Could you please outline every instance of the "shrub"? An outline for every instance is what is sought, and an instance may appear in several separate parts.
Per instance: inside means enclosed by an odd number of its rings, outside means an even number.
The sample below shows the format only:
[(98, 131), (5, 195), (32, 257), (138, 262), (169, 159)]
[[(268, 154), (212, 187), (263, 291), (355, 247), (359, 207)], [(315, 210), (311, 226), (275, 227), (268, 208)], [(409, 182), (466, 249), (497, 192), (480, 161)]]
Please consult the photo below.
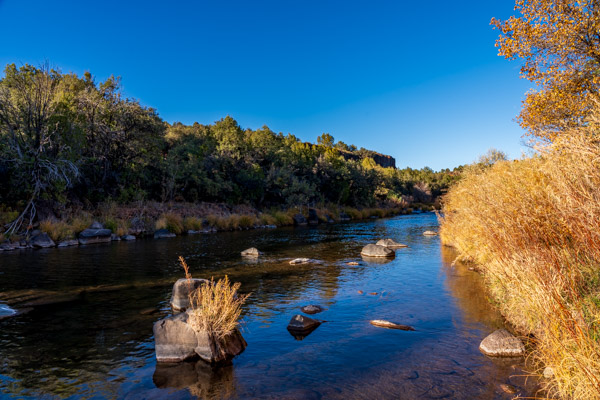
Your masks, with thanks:
[(266, 225), (275, 225), (278, 223), (277, 222), (276, 218), (271, 215), (267, 213), (261, 213), (259, 217), (259, 220), (261, 224)]
[[(198, 331), (205, 331), (212, 335), (219, 340), (223, 339), (232, 332), (239, 326), (239, 320), (242, 310), (242, 306), (250, 294), (238, 295), (238, 290), (242, 284), (238, 283), (231, 284), (227, 275), (223, 278), (216, 281), (216, 283), (212, 277), (209, 284), (204, 284), (190, 294), (190, 302), (192, 306), (189, 315), (189, 322), (192, 327)], [(189, 268), (182, 256), (179, 259), (185, 271), (187, 280), (192, 278), (189, 272)]]
[(91, 216), (88, 214), (81, 214), (71, 219), (70, 224), (71, 228), (75, 234), (77, 234), (88, 228), (89, 228), (93, 221), (92, 220)]
[(247, 214), (243, 214), (238, 217), (238, 221), (239, 227), (244, 228), (249, 228), (254, 227), (257, 223), (258, 222), (257, 218), (253, 215)]
[(158, 229), (166, 229), (173, 233), (177, 234), (181, 234), (184, 229), (182, 217), (180, 215), (173, 213), (165, 213), (156, 221), (155, 228)]
[(541, 151), (540, 155), (518, 161), (501, 161), (482, 171), (470, 172), (455, 186), (451, 188), (444, 200), (442, 224), (440, 233), (443, 243), (457, 248), (460, 258), (480, 264), (492, 297), (508, 320), (524, 333), (535, 335), (535, 355), (541, 363), (553, 369), (554, 377), (551, 383), (550, 395), (564, 398), (585, 399), (600, 398), (600, 305), (597, 300), (600, 290), (600, 143), (594, 138), (596, 127), (591, 125), (582, 132), (574, 132)]
[(58, 242), (68, 239), (72, 239), (74, 236), (74, 232), (71, 226), (65, 222), (61, 221), (44, 220), (40, 222), (40, 230), (48, 235), (53, 241)]
[(275, 224), (278, 226), (284, 226), (293, 225), (293, 218), (287, 213), (280, 211), (274, 211), (273, 210), (272, 215), (276, 222)]
[(183, 221), (183, 225), (186, 231), (189, 230), (201, 230), (203, 226), (203, 221), (201, 218), (193, 217), (186, 217)]

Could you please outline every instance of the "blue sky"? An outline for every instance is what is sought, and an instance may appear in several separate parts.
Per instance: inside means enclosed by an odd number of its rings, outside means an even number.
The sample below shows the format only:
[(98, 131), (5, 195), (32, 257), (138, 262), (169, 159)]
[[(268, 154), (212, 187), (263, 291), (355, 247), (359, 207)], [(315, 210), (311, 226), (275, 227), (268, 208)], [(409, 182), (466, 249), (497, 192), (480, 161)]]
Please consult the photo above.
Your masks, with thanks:
[(121, 76), (125, 94), (157, 109), (166, 121), (210, 123), (229, 114), (243, 127), (258, 128), (266, 124), (275, 132), (291, 133), (309, 142), (325, 131), (339, 140), (394, 156), (398, 167), (430, 167), (436, 170), (471, 162), (492, 147), (505, 151), (511, 157), (519, 157), (526, 148), (521, 145), (523, 132), (514, 120), (530, 83), (519, 78), (519, 62), (509, 62), (498, 56), (494, 43), (499, 32), (488, 25), (492, 17), (504, 19), (513, 14), (514, 0), (476, 1), (381, 1), (358, 2), (346, 1), (113, 1), (91, 2), (0, 0), (0, 65), (49, 62), (64, 72), (91, 72), (99, 82), (112, 74)]

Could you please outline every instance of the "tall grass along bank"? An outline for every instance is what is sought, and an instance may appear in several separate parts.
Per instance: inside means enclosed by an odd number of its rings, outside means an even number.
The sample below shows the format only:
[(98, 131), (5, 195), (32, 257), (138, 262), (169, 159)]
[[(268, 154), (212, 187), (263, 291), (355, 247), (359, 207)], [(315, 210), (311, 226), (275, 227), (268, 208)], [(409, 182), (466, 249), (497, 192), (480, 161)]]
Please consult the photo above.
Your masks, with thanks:
[(546, 366), (546, 388), (550, 396), (578, 399), (600, 399), (600, 142), (595, 134), (597, 123), (586, 128), (571, 134), (549, 146), (542, 148), (536, 156), (516, 161), (501, 161), (486, 169), (467, 172), (463, 180), (450, 189), (444, 201), (440, 232), (443, 244), (453, 246), (458, 250), (460, 259), (477, 263), (485, 277), (491, 297), (508, 320), (521, 332), (531, 338), (532, 354), (538, 362), (540, 376)]

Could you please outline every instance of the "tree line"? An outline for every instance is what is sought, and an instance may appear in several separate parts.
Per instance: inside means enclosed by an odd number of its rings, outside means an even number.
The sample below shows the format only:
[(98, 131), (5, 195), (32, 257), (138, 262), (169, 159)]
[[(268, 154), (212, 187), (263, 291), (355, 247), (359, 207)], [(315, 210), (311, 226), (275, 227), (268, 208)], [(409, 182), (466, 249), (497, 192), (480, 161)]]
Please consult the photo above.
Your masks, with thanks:
[[(320, 135), (316, 144), (306, 143), (291, 134), (275, 133), (266, 126), (256, 130), (243, 129), (230, 115), (210, 125), (177, 123), (170, 124), (161, 119), (155, 109), (141, 105), (140, 101), (122, 96), (119, 78), (113, 76), (98, 84), (88, 71), (81, 77), (71, 73), (66, 74), (46, 66), (8, 64), (0, 84), (0, 204), (18, 208), (24, 217), (34, 218), (36, 203), (40, 199), (65, 203), (73, 202), (92, 205), (109, 200), (124, 203), (140, 200), (243, 203), (260, 208), (331, 203), (359, 207), (372, 206), (381, 201), (406, 199), (429, 202), (444, 191), (457, 177), (456, 171), (435, 172), (428, 168), (417, 170), (379, 167), (369, 155), (373, 152), (340, 142), (328, 134)], [(344, 157), (343, 152), (352, 152), (360, 157)]]

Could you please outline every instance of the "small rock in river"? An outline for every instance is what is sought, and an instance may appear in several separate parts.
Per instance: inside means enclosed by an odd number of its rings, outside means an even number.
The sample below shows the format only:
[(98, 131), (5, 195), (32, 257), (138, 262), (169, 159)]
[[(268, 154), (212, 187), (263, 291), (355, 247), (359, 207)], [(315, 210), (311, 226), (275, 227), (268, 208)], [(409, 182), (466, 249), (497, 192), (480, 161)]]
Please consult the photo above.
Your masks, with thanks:
[(302, 340), (316, 329), (321, 323), (321, 322), (305, 316), (301, 315), (295, 315), (290, 321), (286, 329), (298, 340)]
[(504, 329), (500, 329), (487, 336), (481, 343), (479, 347), (481, 352), (489, 356), (514, 357), (522, 356), (525, 352), (525, 348), (522, 341)]
[(438, 235), (438, 233), (434, 231), (428, 231), (430, 230), (423, 232), (423, 235), (428, 236), (434, 236)]
[(388, 238), (389, 239), (384, 239), (380, 240), (375, 244), (378, 245), (390, 248), (395, 248), (408, 247), (407, 245), (399, 243), (393, 240)]
[(307, 258), (298, 258), (291, 260), (289, 263), (290, 265), (305, 264), (309, 263), (311, 260)]
[(257, 248), (251, 247), (253, 248), (249, 248), (241, 252), (241, 255), (245, 257), (258, 257), (262, 254), (261, 253)]
[(361, 249), (361, 255), (368, 257), (394, 257), (396, 252), (387, 247), (373, 244), (369, 244)]
[(397, 324), (389, 321), (383, 320), (371, 320), (370, 323), (375, 326), (385, 328), (391, 329), (395, 329), (409, 331), (414, 331), (415, 329), (409, 326), (405, 325)]
[(357, 266), (360, 264), (357, 262), (347, 262), (347, 265), (352, 266)]
[(370, 292), (369, 295), (378, 295), (378, 293), (376, 292)]
[(306, 305), (308, 306), (301, 307), (301, 311), (307, 314), (314, 314), (319, 313), (323, 311), (323, 309), (321, 306), (317, 305)]
[(358, 294), (362, 295), (364, 292), (362, 290), (358, 290)]
[(511, 385), (505, 384), (500, 384), (499, 387), (506, 393), (511, 394), (515, 394), (517, 391), (515, 387)]

